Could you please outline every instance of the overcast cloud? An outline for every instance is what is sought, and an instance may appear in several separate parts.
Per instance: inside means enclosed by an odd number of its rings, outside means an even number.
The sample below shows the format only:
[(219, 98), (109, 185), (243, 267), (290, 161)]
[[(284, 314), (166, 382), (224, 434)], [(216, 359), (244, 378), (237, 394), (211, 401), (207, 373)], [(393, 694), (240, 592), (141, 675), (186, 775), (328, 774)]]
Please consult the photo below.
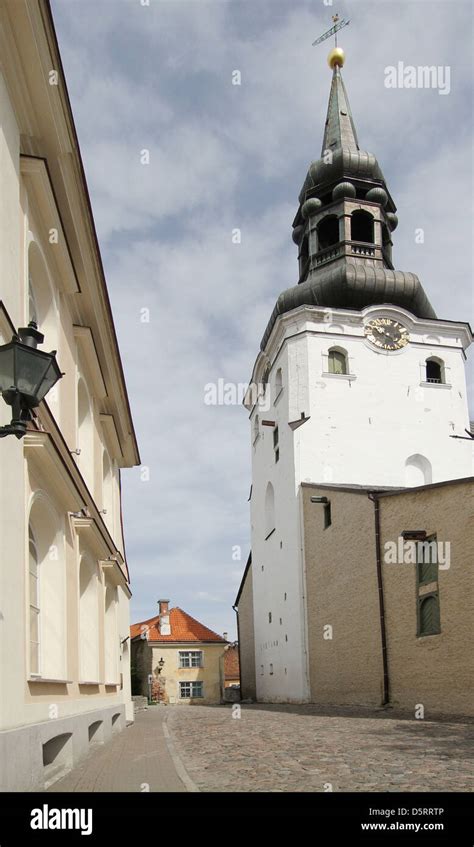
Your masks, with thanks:
[[(331, 77), (326, 60), (331, 41), (312, 49), (311, 42), (329, 27), (335, 9), (352, 22), (339, 36), (348, 56), (344, 74), (361, 147), (376, 153), (397, 206), (400, 223), (394, 238), (394, 266), (418, 273), (439, 317), (472, 321), (472, 3), (422, 0), (339, 3), (333, 8), (319, 0), (165, 0), (92, 0), (53, 0), (52, 7), (95, 217), (143, 464), (150, 468), (150, 481), (141, 481), (139, 468), (122, 472), (126, 544), (133, 591), (132, 621), (155, 615), (157, 598), (166, 597), (218, 631), (235, 635), (233, 604), (249, 548), (250, 441), (247, 414), (241, 406), (205, 406), (204, 386), (219, 379), (240, 383), (248, 381), (266, 323), (278, 294), (297, 281), (296, 249), (291, 240), (291, 225), (309, 162), (319, 157)], [(452, 91), (447, 96), (430, 89), (386, 89), (383, 69), (398, 64), (450, 66)], [(241, 228), (242, 244), (232, 244), (232, 229)], [(425, 229), (425, 244), (414, 242), (417, 227)], [(242, 85), (232, 85), (232, 71), (241, 71)], [(149, 150), (150, 164), (140, 164), (142, 150)], [(233, 545), (241, 546), (241, 561), (233, 559)], [(146, 308), (150, 323), (140, 322)]]

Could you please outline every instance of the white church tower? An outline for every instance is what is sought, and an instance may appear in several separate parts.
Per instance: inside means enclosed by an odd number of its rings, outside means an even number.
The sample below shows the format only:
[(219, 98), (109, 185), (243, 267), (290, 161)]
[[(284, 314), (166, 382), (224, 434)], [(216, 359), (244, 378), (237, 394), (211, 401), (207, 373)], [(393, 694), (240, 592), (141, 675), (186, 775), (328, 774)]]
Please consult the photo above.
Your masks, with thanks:
[(333, 72), (321, 157), (310, 165), (300, 196), (292, 237), (299, 249), (299, 282), (280, 295), (265, 330), (244, 404), (250, 412), (252, 455), (252, 561), (257, 697), (261, 701), (305, 701), (308, 697), (304, 619), (305, 588), (300, 487), (303, 482), (355, 485), (380, 488), (414, 486), (472, 475), (472, 442), (451, 436), (464, 436), (469, 426), (464, 353), (473, 339), (468, 323), (438, 319), (416, 275), (394, 269), (392, 262), (392, 234), (398, 224), (395, 207), (376, 157), (360, 148), (342, 76), (343, 52), (335, 49), (328, 58)]

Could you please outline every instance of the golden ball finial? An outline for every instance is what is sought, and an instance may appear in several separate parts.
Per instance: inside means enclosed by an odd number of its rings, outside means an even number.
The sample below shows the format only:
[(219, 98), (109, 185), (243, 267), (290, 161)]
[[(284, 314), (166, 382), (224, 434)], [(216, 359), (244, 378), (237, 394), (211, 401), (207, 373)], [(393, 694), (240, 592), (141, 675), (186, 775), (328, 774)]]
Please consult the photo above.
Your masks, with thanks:
[(342, 67), (345, 61), (345, 54), (342, 48), (337, 47), (330, 51), (328, 58), (328, 63), (332, 70), (337, 66)]

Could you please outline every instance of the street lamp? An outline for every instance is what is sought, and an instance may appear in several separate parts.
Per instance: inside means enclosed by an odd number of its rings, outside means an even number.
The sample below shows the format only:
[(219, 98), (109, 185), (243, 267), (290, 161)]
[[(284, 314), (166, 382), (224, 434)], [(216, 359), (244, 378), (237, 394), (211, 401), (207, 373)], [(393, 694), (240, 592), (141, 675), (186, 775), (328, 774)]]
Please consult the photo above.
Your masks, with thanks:
[(0, 438), (11, 434), (20, 439), (25, 435), (27, 422), (32, 418), (31, 410), (39, 405), (49, 391), (63, 375), (59, 369), (56, 359), (56, 351), (48, 353), (36, 349), (38, 344), (43, 342), (45, 336), (38, 331), (36, 323), (31, 321), (27, 327), (19, 328), (17, 334), (13, 335), (11, 342), (0, 346), (0, 391), (6, 404), (12, 407), (12, 419), (9, 425), (0, 427)]
[(160, 674), (163, 668), (165, 663), (163, 658), (161, 657), (158, 663), (158, 674)]

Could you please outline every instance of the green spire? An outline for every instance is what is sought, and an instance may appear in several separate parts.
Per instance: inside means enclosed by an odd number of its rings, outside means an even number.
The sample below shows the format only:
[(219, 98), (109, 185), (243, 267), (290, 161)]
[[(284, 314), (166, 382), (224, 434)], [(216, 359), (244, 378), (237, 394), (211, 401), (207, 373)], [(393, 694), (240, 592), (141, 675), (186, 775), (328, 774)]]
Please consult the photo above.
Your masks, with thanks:
[(334, 68), (329, 100), (323, 143), (321, 157), (325, 150), (334, 150), (338, 148), (356, 151), (360, 150), (348, 98), (339, 66), (337, 64)]

